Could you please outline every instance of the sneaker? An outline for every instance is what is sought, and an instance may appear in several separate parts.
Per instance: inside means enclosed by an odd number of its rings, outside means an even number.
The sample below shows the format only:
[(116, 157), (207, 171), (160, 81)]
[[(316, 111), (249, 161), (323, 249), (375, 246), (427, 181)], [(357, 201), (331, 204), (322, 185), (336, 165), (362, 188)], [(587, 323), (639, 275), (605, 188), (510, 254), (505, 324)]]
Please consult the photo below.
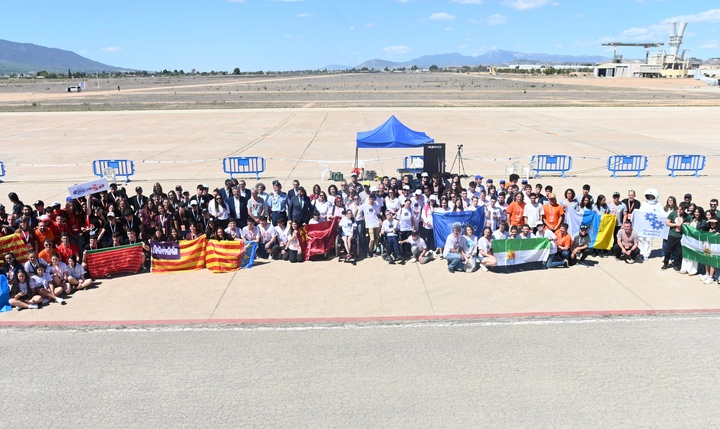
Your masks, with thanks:
[(57, 297), (56, 302), (62, 304), (60, 305), (65, 305), (68, 303), (62, 298), (58, 298)]
[(682, 269), (678, 272), (681, 274), (687, 274), (689, 273), (685, 270)]
[(39, 308), (37, 304), (28, 304), (28, 309), (37, 309)]
[(661, 270), (666, 270), (671, 267), (670, 266), (670, 265), (666, 263), (662, 265)]
[(450, 267), (448, 267), (448, 271), (451, 273), (452, 273), (456, 272)]
[(481, 263), (479, 264), (480, 268), (481, 269), (485, 272), (488, 272), (489, 271), (488, 267)]
[(564, 260), (563, 262), (563, 266), (566, 268), (570, 267), (569, 266), (569, 264), (568, 260)]
[(705, 284), (709, 285), (713, 283), (713, 281), (712, 277), (710, 277), (706, 278), (703, 282)]
[(701, 281), (705, 281), (709, 276), (706, 274), (701, 274), (703, 275), (699, 275), (698, 277)]
[(641, 264), (644, 263), (645, 259), (641, 258), (643, 257), (638, 257), (638, 258), (634, 260), (636, 262)]
[(414, 263), (418, 262), (416, 261), (418, 260), (414, 257), (412, 257), (409, 261), (409, 262)]

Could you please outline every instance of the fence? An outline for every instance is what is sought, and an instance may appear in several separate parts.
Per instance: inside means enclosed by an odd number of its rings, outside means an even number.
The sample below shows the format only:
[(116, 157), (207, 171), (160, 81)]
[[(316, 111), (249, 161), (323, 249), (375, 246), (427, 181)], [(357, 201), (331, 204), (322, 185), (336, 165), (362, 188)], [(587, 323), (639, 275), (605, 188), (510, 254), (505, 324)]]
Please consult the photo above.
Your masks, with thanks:
[(616, 155), (608, 157), (607, 169), (613, 173), (611, 177), (617, 177), (617, 173), (630, 172), (636, 173), (636, 177), (641, 177), (641, 172), (646, 170), (648, 165), (648, 157), (643, 155)]

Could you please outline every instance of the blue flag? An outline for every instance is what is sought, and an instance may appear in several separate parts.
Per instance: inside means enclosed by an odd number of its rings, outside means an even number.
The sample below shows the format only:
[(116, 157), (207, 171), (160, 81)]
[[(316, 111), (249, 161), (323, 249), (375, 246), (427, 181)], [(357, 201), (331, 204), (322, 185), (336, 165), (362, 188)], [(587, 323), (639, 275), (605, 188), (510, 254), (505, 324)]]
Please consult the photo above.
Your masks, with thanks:
[(447, 238), (451, 232), (453, 223), (458, 222), (463, 226), (463, 234), (465, 225), (472, 225), (474, 229), (474, 235), (480, 237), (485, 226), (485, 210), (481, 208), (474, 211), (452, 212), (443, 213), (433, 212), (434, 238), (436, 247), (444, 247)]
[(253, 266), (255, 257), (257, 249), (257, 242), (245, 241), (245, 248), (242, 257), (240, 265), (241, 269), (251, 268)]
[(10, 295), (10, 291), (7, 279), (5, 275), (0, 275), (0, 312), (12, 311), (12, 307), (9, 303)]

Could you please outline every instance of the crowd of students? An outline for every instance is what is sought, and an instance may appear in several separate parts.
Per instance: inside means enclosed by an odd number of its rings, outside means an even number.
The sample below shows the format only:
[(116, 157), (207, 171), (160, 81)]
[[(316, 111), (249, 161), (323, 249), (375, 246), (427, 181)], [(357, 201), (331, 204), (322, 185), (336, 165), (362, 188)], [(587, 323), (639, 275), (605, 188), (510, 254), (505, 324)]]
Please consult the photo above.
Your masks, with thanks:
[[(339, 219), (341, 239), (347, 258), (359, 259), (380, 256), (390, 263), (427, 263), (435, 259), (445, 259), (449, 272), (489, 270), (496, 265), (491, 243), (493, 239), (543, 237), (551, 241), (550, 257), (545, 262), (546, 269), (586, 264), (588, 256), (607, 257), (609, 252), (591, 249), (587, 226), (582, 225), (576, 237), (570, 236), (566, 222), (566, 212), (589, 210), (616, 216), (615, 240), (612, 251), (615, 257), (628, 263), (642, 262), (648, 259), (652, 245), (632, 230), (632, 214), (644, 204), (659, 205), (657, 190), (647, 190), (642, 204), (631, 190), (623, 200), (617, 191), (609, 199), (602, 195), (592, 196), (590, 185), (584, 185), (579, 195), (567, 188), (558, 198), (552, 186), (532, 185), (514, 175), (498, 182), (478, 176), (464, 186), (460, 176), (444, 177), (423, 173), (418, 177), (382, 178), (377, 182), (360, 182), (356, 175), (324, 189), (316, 183), (309, 192), (295, 179), (287, 193), (276, 179), (268, 190), (261, 181), (249, 188), (244, 180), (226, 179), (223, 187), (212, 189), (203, 183), (190, 191), (178, 186), (165, 192), (160, 183), (155, 183), (147, 196), (139, 185), (132, 194), (112, 183), (108, 192), (46, 205), (39, 199), (31, 205), (23, 203), (15, 193), (9, 193), (10, 210), (0, 203), (0, 235), (19, 234), (28, 247), (30, 259), (23, 265), (10, 253), (6, 253), (2, 269), (11, 286), (11, 304), (19, 308), (36, 308), (50, 302), (65, 303), (63, 296), (92, 285), (93, 279), (88, 278), (86, 251), (141, 242), (146, 256), (145, 271), (150, 266), (149, 240), (164, 241), (190, 240), (204, 235), (209, 239), (255, 241), (258, 245), (258, 257), (295, 262), (304, 262), (298, 235), (300, 226)], [(688, 223), (702, 230), (717, 232), (717, 200), (713, 198), (707, 210), (692, 202), (692, 196), (687, 194), (680, 206), (674, 197), (668, 197), (663, 210), (671, 230), (664, 253), (663, 270), (671, 266), (682, 273), (699, 274), (706, 284), (715, 280), (715, 267), (702, 267), (682, 259), (680, 249), (681, 223)], [(444, 246), (435, 245), (433, 213), (484, 210), (485, 225), (478, 239), (473, 226), (454, 224)]]

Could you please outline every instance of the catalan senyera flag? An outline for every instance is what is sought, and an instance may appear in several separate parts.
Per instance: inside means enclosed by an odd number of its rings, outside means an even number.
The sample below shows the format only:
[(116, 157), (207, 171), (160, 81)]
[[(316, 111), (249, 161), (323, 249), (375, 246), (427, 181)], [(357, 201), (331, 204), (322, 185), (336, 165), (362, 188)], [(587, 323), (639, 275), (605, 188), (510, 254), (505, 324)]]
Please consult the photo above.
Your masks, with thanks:
[(191, 271), (205, 268), (205, 251), (207, 239), (205, 235), (193, 240), (184, 240), (175, 243), (179, 251), (179, 255), (171, 257), (161, 250), (167, 249), (168, 246), (153, 246), (154, 242), (151, 242), (152, 264), (152, 273), (166, 273), (176, 271)]
[(0, 253), (3, 254), (7, 252), (11, 252), (14, 254), (15, 258), (19, 262), (23, 264), (27, 261), (28, 257), (28, 246), (21, 237), (19, 233), (15, 233), (15, 234), (7, 236), (0, 237)]
[(91, 278), (96, 278), (119, 273), (133, 273), (137, 272), (142, 268), (144, 259), (143, 249), (141, 243), (96, 250), (90, 250), (86, 252), (87, 257), (88, 271)]
[(206, 267), (213, 272), (229, 272), (239, 270), (241, 259), (243, 255), (245, 247), (245, 242), (241, 240), (229, 240), (227, 241), (207, 240), (205, 255)]
[(568, 224), (568, 233), (573, 237), (577, 236), (581, 225), (587, 225), (590, 238), (590, 248), (605, 250), (611, 250), (615, 238), (613, 235), (617, 219), (615, 215), (609, 214), (605, 214), (601, 215), (591, 210), (585, 209), (579, 213), (573, 210), (566, 211), (566, 221)]
[(335, 239), (337, 235), (340, 218), (335, 216), (332, 221), (315, 224), (306, 224), (298, 229), (300, 247), (306, 261), (312, 256), (324, 254), (335, 247)]

